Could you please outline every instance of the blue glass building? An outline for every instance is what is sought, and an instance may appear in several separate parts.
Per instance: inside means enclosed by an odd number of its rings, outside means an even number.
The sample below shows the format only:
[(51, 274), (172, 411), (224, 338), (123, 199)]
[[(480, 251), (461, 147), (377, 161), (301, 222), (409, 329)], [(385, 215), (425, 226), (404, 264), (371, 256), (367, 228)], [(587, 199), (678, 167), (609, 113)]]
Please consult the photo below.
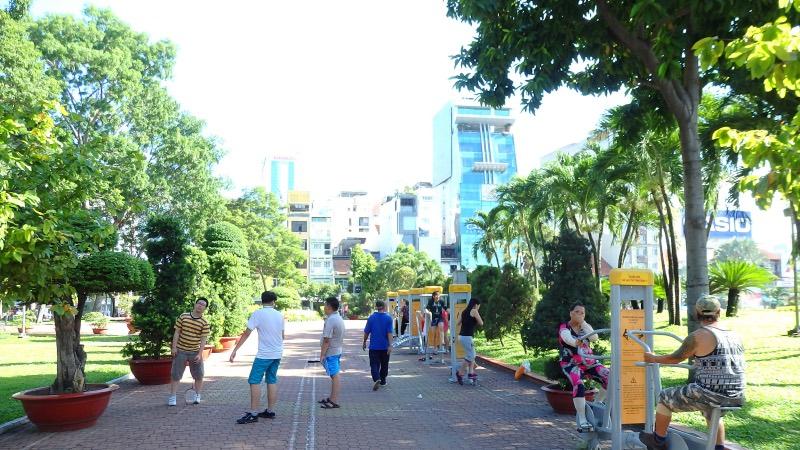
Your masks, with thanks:
[(276, 157), (269, 160), (269, 191), (283, 204), (287, 202), (289, 192), (295, 190), (295, 163), (294, 159), (286, 157)]
[(485, 258), (480, 252), (476, 259), (472, 254), (473, 245), (481, 236), (481, 231), (466, 224), (479, 211), (487, 212), (497, 205), (495, 187), (508, 182), (517, 174), (517, 166), (514, 139), (511, 129), (514, 120), (509, 109), (495, 109), (471, 105), (457, 105), (449, 103), (434, 117), (433, 185), (440, 190), (442, 202), (442, 262), (446, 269), (457, 265), (471, 270), (478, 265), (488, 264)]

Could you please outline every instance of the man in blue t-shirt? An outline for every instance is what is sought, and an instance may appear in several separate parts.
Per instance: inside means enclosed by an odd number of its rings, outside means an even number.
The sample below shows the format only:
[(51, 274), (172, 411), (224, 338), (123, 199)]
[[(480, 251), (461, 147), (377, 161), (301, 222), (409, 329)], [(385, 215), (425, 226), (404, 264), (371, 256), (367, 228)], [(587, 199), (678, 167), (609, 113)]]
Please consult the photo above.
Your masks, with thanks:
[(368, 319), (364, 331), (364, 335), (362, 349), (366, 351), (367, 345), (367, 340), (369, 337), (369, 357), (373, 382), (373, 391), (377, 390), (380, 386), (385, 386), (388, 373), (388, 368), (389, 360), (392, 348), (393, 337), (392, 332), (392, 319), (390, 315), (386, 313), (384, 301), (380, 300), (375, 302), (376, 310)]

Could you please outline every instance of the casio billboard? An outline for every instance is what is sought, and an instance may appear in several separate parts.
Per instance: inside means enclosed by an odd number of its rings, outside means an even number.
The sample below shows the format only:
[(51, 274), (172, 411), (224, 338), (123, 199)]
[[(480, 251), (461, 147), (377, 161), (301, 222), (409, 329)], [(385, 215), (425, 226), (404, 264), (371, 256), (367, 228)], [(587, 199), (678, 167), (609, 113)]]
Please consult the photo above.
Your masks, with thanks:
[(752, 221), (750, 212), (734, 210), (724, 210), (722, 211), (717, 211), (711, 226), (709, 237), (711, 239), (752, 238)]

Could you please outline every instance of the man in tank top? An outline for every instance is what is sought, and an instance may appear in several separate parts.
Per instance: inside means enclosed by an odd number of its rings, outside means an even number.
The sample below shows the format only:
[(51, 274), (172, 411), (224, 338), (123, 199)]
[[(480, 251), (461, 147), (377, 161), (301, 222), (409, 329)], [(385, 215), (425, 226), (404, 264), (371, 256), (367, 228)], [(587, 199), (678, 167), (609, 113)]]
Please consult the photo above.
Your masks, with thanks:
[[(695, 382), (685, 385), (662, 390), (656, 412), (655, 434), (640, 433), (640, 440), (650, 449), (667, 450), (666, 438), (667, 430), (673, 412), (701, 411), (709, 422), (713, 408), (717, 406), (742, 406), (744, 402), (745, 370), (744, 349), (738, 334), (719, 325), (720, 305), (717, 299), (712, 296), (705, 296), (698, 299), (695, 308), (701, 327), (686, 337), (680, 348), (670, 355), (659, 356), (651, 353), (645, 353), (645, 362), (665, 364), (676, 364), (688, 358), (694, 357)], [(715, 449), (723, 450), (725, 434), (722, 418), (720, 420)]]

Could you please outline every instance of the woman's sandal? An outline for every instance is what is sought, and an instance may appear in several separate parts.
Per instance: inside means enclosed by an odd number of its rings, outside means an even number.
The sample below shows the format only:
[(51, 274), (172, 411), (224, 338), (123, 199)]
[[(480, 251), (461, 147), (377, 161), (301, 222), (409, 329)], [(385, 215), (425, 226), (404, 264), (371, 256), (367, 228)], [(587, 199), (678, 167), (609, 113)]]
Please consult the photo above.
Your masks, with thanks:
[(329, 402), (330, 400), (330, 398), (323, 398), (323, 399), (318, 401), (318, 403), (323, 404), (325, 404)]
[(340, 408), (340, 405), (333, 402), (329, 399), (326, 399), (327, 401), (321, 405), (321, 408), (324, 409), (331, 409)]

